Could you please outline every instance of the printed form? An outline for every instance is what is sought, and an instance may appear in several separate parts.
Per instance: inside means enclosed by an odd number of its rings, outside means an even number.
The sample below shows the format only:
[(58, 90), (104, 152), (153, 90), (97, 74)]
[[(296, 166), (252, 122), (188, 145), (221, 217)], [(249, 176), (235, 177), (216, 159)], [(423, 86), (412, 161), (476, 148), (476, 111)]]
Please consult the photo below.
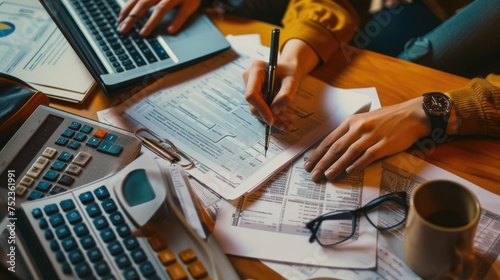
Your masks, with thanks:
[(93, 78), (47, 13), (37, 0), (17, 0), (15, 1), (0, 1), (0, 71), (12, 75), (29, 83), (34, 87), (52, 97), (74, 102), (82, 102), (95, 83)]
[[(447, 179), (463, 184), (475, 193), (481, 204), (481, 216), (476, 233), (474, 244), (477, 268), (476, 273), (472, 279), (500, 279), (500, 208), (500, 197), (477, 186), (455, 175), (406, 153), (400, 153), (383, 161), (372, 165), (365, 170), (365, 178), (364, 189), (379, 186), (380, 195), (390, 192), (399, 191), (406, 191), (410, 197), (414, 187), (427, 180)], [(402, 246), (404, 231), (404, 226), (396, 230), (378, 234), (377, 257), (377, 268), (365, 270), (357, 269), (343, 269), (327, 268), (312, 264), (310, 265), (289, 264), (267, 261), (263, 262), (287, 279), (325, 278), (347, 279), (420, 279), (406, 264), (403, 254)], [(380, 182), (375, 185), (367, 181), (370, 173), (378, 176)], [(379, 224), (384, 223), (383, 216), (379, 215)]]
[[(266, 156), (264, 156), (264, 124), (251, 114), (244, 96), (243, 72), (255, 58), (247, 55), (230, 50), (205, 62), (174, 73), (152, 86), (158, 88), (152, 93), (144, 91), (131, 97), (124, 104), (98, 113), (101, 120), (133, 131), (139, 127), (148, 128), (161, 137), (167, 139), (195, 161), (196, 167), (187, 171), (188, 173), (225, 199), (233, 200), (261, 186), (269, 179), (337, 126), (348, 116), (357, 112), (369, 110), (370, 102), (369, 97), (354, 92), (331, 87), (311, 77), (304, 78), (289, 111), (294, 120), (294, 130), (287, 134), (273, 128), (270, 146)], [(259, 53), (269, 53), (267, 49)]]

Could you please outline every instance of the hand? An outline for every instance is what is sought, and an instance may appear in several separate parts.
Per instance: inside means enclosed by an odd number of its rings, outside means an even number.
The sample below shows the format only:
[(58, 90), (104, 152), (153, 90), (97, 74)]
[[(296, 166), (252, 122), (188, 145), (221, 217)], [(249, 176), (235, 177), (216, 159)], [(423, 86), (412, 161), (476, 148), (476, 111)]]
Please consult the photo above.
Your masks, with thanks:
[(118, 29), (120, 33), (124, 34), (128, 33), (138, 20), (146, 15), (151, 7), (156, 6), (148, 19), (140, 31), (140, 35), (145, 37), (149, 35), (159, 23), (166, 14), (176, 7), (178, 7), (175, 17), (167, 28), (167, 31), (172, 34), (176, 33), (193, 13), (197, 10), (201, 3), (201, 0), (129, 0), (120, 12), (118, 20), (119, 25)]
[(318, 63), (319, 59), (315, 52), (304, 42), (298, 39), (291, 39), (286, 42), (283, 48), (277, 64), (276, 73), (276, 84), (275, 88), (279, 89), (270, 107), (266, 103), (266, 96), (261, 95), (266, 82), (268, 63), (260, 60), (254, 61), (249, 68), (244, 71), (243, 76), (244, 82), (246, 86), (245, 94), (245, 98), (249, 105), (252, 114), (269, 125), (272, 125), (285, 132), (289, 132), (293, 126), (287, 110), (288, 105), (292, 102), (296, 91), (302, 78), (306, 76)]
[(333, 179), (345, 172), (351, 174), (360, 171), (377, 159), (402, 151), (410, 147), (415, 141), (430, 134), (430, 123), (422, 107), (422, 96), (408, 101), (369, 112), (350, 116), (325, 138), (311, 155), (303, 167), (311, 173), (312, 180), (319, 183), (323, 178)]

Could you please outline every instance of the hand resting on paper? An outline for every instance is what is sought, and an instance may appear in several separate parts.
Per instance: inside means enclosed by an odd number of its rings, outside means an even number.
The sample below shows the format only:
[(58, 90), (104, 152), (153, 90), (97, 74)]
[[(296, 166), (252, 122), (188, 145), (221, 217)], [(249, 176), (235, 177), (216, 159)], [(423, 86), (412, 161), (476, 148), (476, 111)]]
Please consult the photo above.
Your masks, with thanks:
[(167, 30), (170, 34), (176, 33), (193, 13), (198, 9), (201, 3), (201, 0), (129, 0), (120, 12), (118, 20), (119, 24), (118, 29), (120, 33), (125, 34), (129, 32), (139, 19), (147, 15), (150, 8), (155, 7), (144, 25), (141, 29), (139, 34), (145, 37), (149, 35), (168, 12), (177, 7), (177, 10), (175, 16), (171, 23), (168, 25)]

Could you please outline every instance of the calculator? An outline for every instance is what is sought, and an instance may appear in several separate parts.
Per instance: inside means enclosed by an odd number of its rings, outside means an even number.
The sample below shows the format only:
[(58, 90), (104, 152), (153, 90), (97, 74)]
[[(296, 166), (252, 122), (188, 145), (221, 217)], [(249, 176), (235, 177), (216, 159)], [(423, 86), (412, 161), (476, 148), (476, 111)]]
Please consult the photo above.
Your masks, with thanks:
[(22, 202), (38, 199), (63, 192), (101, 178), (111, 173), (116, 172), (134, 160), (140, 152), (141, 146), (140, 141), (130, 132), (86, 118), (47, 106), (40, 105), (18, 130), (0, 152), (0, 196), (2, 200), (11, 202), (15, 201), (15, 207), (18, 208)]
[(240, 279), (214, 239), (205, 240), (190, 226), (182, 212), (173, 200), (175, 189), (179, 187), (187, 188), (189, 183), (187, 176), (181, 167), (176, 165), (160, 165), (157, 160), (146, 154), (140, 156), (126, 167), (115, 174), (81, 187), (42, 199), (22, 203), (18, 218), (21, 237), (29, 254), (28, 258), (33, 275), (40, 279), (226, 279)]

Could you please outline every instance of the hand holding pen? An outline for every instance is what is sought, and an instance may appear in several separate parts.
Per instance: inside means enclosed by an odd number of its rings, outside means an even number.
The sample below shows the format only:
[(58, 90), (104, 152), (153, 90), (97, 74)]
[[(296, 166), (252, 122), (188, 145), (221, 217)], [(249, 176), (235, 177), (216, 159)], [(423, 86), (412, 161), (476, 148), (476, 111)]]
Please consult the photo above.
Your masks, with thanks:
[[(279, 40), (280, 30), (275, 28), (272, 32), (271, 39), (270, 51), (268, 67), (267, 76), (267, 97), (266, 102), (269, 108), (270, 108), (275, 96), (275, 81), (276, 71), (278, 56), (279, 44)], [(270, 141), (270, 137), (272, 126), (266, 123), (265, 126), (265, 156), (267, 156), (267, 151), (269, 147)]]

